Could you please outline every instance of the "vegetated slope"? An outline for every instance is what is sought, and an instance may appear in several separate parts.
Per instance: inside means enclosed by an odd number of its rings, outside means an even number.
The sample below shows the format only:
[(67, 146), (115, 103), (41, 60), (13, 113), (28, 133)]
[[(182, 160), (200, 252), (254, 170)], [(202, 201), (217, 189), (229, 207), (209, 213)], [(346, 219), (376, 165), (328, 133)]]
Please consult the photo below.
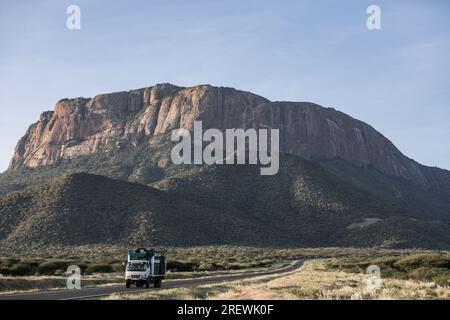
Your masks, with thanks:
[[(152, 186), (165, 190), (182, 198), (188, 197), (205, 206), (217, 209), (231, 207), (241, 210), (258, 225), (269, 225), (275, 234), (287, 237), (286, 245), (328, 246), (361, 246), (382, 245), (398, 247), (448, 247), (450, 239), (450, 202), (444, 200), (433, 192), (427, 192), (400, 178), (388, 177), (373, 169), (361, 169), (342, 161), (313, 162), (303, 160), (295, 156), (283, 155), (279, 174), (274, 176), (260, 176), (258, 166), (209, 166), (183, 172), (156, 183)], [(272, 243), (281, 243), (273, 238)]]
[(255, 242), (255, 237), (252, 233), (250, 221), (230, 210), (216, 210), (208, 209), (184, 199), (174, 197), (164, 192), (142, 185), (113, 180), (100, 176), (85, 174), (71, 174), (62, 177), (47, 185), (9, 194), (0, 198), (0, 239), (2, 246), (18, 248), (32, 248), (41, 249), (47, 245), (56, 246), (107, 243), (142, 245), (154, 244), (177, 245), (212, 244), (232, 241), (248, 243), (247, 238)]
[[(335, 171), (343, 172), (345, 164), (333, 162), (323, 164), (304, 160), (294, 156), (282, 156), (280, 172), (274, 176), (261, 176), (258, 165), (233, 165), (201, 166), (178, 172), (152, 185), (160, 190), (139, 184), (113, 180), (105, 177), (87, 174), (74, 174), (66, 175), (46, 185), (8, 194), (0, 198), (0, 237), (2, 245), (15, 248), (93, 244), (97, 243), (170, 245), (178, 246), (220, 244), (268, 246), (368, 246), (446, 248), (450, 242), (450, 221), (438, 208), (428, 212), (426, 195), (417, 198), (413, 207), (409, 208), (407, 196), (413, 196), (416, 189), (411, 187), (404, 197), (392, 196), (389, 190), (405, 182), (400, 180), (390, 181), (376, 171), (372, 172), (373, 177), (367, 174), (367, 170), (350, 166), (347, 170), (353, 170), (351, 183), (340, 177)], [(373, 183), (378, 178), (378, 185)]]

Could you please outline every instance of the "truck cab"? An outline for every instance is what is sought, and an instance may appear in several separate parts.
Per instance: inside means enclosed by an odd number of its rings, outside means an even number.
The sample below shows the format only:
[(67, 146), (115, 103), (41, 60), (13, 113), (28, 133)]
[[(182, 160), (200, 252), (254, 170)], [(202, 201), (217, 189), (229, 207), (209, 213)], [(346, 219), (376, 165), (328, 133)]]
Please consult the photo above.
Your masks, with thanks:
[(155, 288), (161, 287), (162, 279), (164, 279), (166, 268), (166, 263), (165, 254), (162, 252), (157, 252), (152, 249), (148, 249), (138, 248), (137, 250), (128, 253), (128, 259), (126, 264), (125, 277), (126, 287), (129, 288), (132, 284), (138, 287), (144, 287), (149, 288), (150, 284), (153, 284)]

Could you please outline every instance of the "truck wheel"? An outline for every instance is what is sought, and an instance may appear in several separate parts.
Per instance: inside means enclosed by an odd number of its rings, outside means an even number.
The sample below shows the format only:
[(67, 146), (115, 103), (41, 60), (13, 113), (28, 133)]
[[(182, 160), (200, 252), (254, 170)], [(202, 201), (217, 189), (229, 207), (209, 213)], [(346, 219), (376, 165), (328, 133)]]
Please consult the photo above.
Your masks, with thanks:
[(146, 289), (148, 289), (150, 284), (149, 283), (148, 279), (145, 284)]
[(126, 288), (130, 288), (131, 284), (131, 281), (130, 280), (126, 280)]

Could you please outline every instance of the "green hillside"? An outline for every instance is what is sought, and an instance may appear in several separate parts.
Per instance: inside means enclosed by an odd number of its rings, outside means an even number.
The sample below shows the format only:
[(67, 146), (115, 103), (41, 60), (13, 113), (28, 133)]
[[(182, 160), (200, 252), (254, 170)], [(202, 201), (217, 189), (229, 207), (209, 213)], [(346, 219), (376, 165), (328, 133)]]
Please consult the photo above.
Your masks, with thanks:
[[(388, 177), (373, 169), (358, 168), (341, 161), (314, 162), (282, 155), (279, 174), (272, 176), (261, 176), (257, 165), (172, 167), (166, 170), (156, 167), (148, 167), (148, 172), (160, 172), (161, 181), (153, 175), (151, 186), (112, 179), (102, 176), (82, 173), (68, 174), (53, 179), (69, 167), (76, 168), (73, 163), (15, 174), (24, 182), (20, 187), (36, 185), (25, 190), (9, 193), (0, 197), (0, 245), (9, 248), (41, 248), (48, 246), (95, 244), (120, 244), (133, 245), (146, 244), (179, 246), (221, 244), (292, 247), (347, 246), (363, 247), (369, 246), (440, 248), (450, 248), (450, 201), (442, 195), (425, 191), (398, 178)], [(124, 160), (115, 172), (111, 163), (95, 170), (126, 180), (123, 169), (128, 164)], [(123, 173), (118, 177), (113, 172)]]

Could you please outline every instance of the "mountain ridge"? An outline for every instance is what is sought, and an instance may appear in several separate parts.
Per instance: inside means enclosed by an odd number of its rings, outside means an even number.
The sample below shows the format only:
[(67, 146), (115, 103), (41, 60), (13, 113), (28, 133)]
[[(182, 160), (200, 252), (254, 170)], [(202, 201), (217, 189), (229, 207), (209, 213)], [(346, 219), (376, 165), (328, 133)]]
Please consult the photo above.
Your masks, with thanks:
[(426, 187), (439, 187), (440, 182), (433, 178), (422, 165), (404, 155), (385, 137), (371, 126), (332, 108), (325, 108), (313, 103), (272, 101), (252, 93), (231, 88), (202, 85), (187, 88), (166, 84), (159, 84), (154, 86), (138, 89), (98, 95), (92, 98), (61, 99), (56, 105), (54, 111), (44, 112), (39, 121), (29, 127), (25, 136), (18, 142), (8, 170), (15, 170), (25, 167), (34, 168), (58, 163), (62, 161), (93, 154), (100, 151), (112, 152), (120, 148), (131, 148), (144, 144), (153, 144), (176, 128), (192, 130), (194, 121), (202, 120), (204, 129), (215, 128), (222, 130), (229, 128), (280, 128), (280, 151), (300, 156), (307, 160), (321, 160), (342, 159), (358, 166), (364, 167), (373, 166), (385, 174), (403, 177), (419, 185)]
[[(273, 102), (249, 92), (206, 85), (186, 88), (163, 84), (151, 87), (85, 98), (59, 100), (54, 111), (43, 113), (37, 123), (33, 124), (18, 144), (9, 170), (0, 174), (0, 243), (6, 248), (24, 248), (57, 245), (109, 244), (136, 245), (142, 242), (175, 246), (220, 244), (305, 247), (328, 246), (450, 248), (450, 171), (424, 166), (405, 156), (385, 137), (369, 125), (338, 111), (311, 103), (289, 102)], [(193, 122), (201, 119), (204, 128), (276, 128), (280, 129), (280, 171), (275, 176), (260, 176), (258, 165), (174, 165), (171, 161), (171, 130), (178, 128), (192, 129)]]

